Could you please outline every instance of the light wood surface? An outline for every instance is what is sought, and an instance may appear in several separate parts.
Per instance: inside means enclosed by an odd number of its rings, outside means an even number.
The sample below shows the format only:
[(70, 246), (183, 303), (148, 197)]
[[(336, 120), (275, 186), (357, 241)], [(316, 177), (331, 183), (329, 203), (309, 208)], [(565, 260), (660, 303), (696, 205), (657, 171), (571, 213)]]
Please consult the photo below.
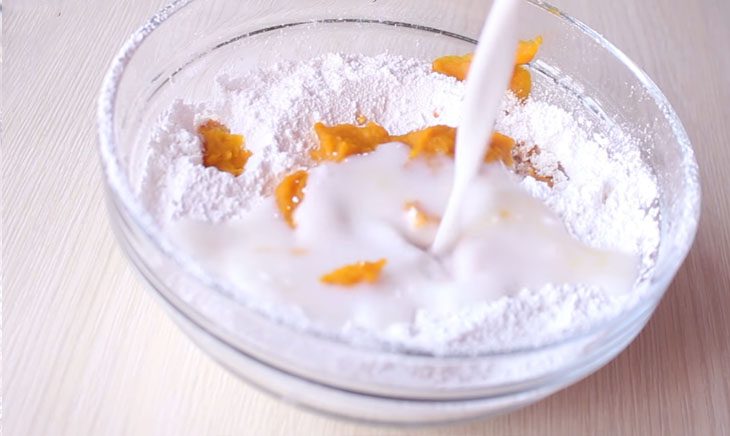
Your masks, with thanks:
[(3, 131), (2, 151), (3, 381), (4, 429), (8, 435), (344, 435), (551, 434), (721, 435), (730, 433), (730, 157), (730, 59), (726, 49), (730, 36), (730, 3), (726, 0), (671, 1), (667, 0), (560, 1), (557, 5), (583, 20), (616, 43), (654, 78), (678, 111), (696, 148), (704, 189), (702, 218), (695, 246), (653, 319), (637, 340), (614, 361), (589, 378), (529, 408), (491, 420), (431, 429), (394, 429), (351, 424), (308, 413), (264, 395), (232, 376), (195, 347), (173, 324), (147, 294), (117, 246), (107, 223), (97, 159), (94, 122), (96, 94), (107, 63), (129, 33), (163, 4), (163, 0), (98, 1), (67, 0), (16, 0), (3, 4)]

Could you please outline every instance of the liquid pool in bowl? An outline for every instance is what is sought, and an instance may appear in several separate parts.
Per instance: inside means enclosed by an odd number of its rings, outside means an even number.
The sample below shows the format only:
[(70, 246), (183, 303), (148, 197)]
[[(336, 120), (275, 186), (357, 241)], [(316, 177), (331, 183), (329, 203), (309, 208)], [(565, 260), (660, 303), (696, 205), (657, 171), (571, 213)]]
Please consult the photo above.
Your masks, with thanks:
[[(229, 296), (236, 294), (229, 285), (215, 280), (166, 238), (133, 193), (130, 181), (139, 161), (138, 151), (156, 120), (175, 98), (203, 101), (211, 94), (215, 77), (221, 69), (234, 65), (240, 69), (264, 67), (283, 60), (303, 60), (331, 52), (376, 55), (383, 52), (424, 59), (471, 51), (489, 4), (479, 5), (472, 9), (456, 10), (447, 2), (425, 2), (415, 9), (395, 0), (359, 5), (300, 1), (295, 7), (278, 2), (242, 9), (237, 2), (197, 0), (173, 3), (132, 36), (115, 60), (105, 80), (100, 99), (99, 124), (102, 159), (113, 225), (127, 254), (176, 321), (206, 351), (241, 377), (276, 395), (328, 414), (369, 421), (396, 423), (423, 423), (444, 422), (502, 413), (534, 402), (596, 370), (625, 348), (646, 323), (690, 247), (697, 224), (700, 196), (696, 164), (684, 129), (664, 97), (643, 72), (594, 32), (548, 5), (525, 2), (519, 35), (525, 39), (542, 34), (546, 41), (533, 68), (534, 96), (558, 105), (604, 129), (614, 123), (638, 140), (643, 160), (653, 169), (658, 182), (661, 238), (649, 291), (632, 309), (579, 334), (537, 347), (521, 347), (507, 351), (442, 356), (382, 349), (364, 344), (347, 343), (272, 318)], [(457, 17), (445, 24), (443, 16)]]

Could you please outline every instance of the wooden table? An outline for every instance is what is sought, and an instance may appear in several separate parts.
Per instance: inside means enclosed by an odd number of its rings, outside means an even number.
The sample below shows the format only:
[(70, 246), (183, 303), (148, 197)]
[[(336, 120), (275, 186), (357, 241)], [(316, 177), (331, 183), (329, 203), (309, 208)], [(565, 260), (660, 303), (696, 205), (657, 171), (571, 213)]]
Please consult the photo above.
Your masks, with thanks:
[(103, 200), (95, 139), (95, 98), (105, 67), (126, 36), (162, 5), (163, 0), (98, 1), (66, 0), (14, 0), (4, 5), (2, 218), (4, 313), (4, 427), (8, 435), (300, 435), (490, 434), (613, 435), (713, 435), (730, 434), (730, 157), (730, 59), (727, 48), (730, 37), (730, 2), (724, 0), (673, 1), (667, 0), (560, 1), (559, 5), (607, 36), (649, 72), (670, 99), (687, 128), (697, 152), (704, 189), (702, 220), (694, 248), (648, 327), (626, 351), (593, 376), (529, 408), (492, 420), (440, 428), (403, 430), (357, 425), (321, 417), (269, 398), (232, 376), (190, 343), (146, 293), (110, 233)]

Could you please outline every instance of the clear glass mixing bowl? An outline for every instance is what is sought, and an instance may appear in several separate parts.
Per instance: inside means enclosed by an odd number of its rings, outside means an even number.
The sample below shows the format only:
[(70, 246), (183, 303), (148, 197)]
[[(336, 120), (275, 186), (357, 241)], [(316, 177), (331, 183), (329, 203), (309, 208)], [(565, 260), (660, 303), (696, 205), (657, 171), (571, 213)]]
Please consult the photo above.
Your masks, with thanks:
[(645, 325), (690, 248), (698, 221), (700, 193), (696, 162), (687, 136), (674, 111), (654, 83), (627, 57), (590, 28), (542, 2), (524, 1), (518, 32), (523, 39), (543, 34), (545, 42), (533, 67), (536, 96), (569, 106), (572, 111), (602, 124), (616, 122), (639, 140), (644, 161), (656, 172), (660, 188), (661, 240), (649, 293), (634, 308), (588, 331), (547, 346), (472, 356), (439, 357), (391, 352), (344, 343), (276, 322), (231, 297), (230, 289), (212, 279), (164, 236), (132, 192), (130, 182), (139, 166), (138, 145), (147, 139), (151, 125), (175, 97), (204, 100), (210, 96), (216, 73), (223, 67), (237, 65), (243, 69), (268, 65), (283, 59), (305, 59), (327, 52), (378, 54), (384, 51), (428, 60), (444, 54), (469, 52), (473, 46), (491, 2), (455, 3), (449, 0), (353, 2), (310, 0), (243, 3), (237, 0), (180, 0), (166, 7), (130, 37), (113, 61), (100, 93), (98, 119), (101, 157), (112, 225), (122, 246), (155, 295), (184, 330), (206, 351), (240, 377), (281, 398), (325, 413), (372, 422), (403, 423), (445, 422), (501, 413), (532, 403), (590, 374), (622, 351)]

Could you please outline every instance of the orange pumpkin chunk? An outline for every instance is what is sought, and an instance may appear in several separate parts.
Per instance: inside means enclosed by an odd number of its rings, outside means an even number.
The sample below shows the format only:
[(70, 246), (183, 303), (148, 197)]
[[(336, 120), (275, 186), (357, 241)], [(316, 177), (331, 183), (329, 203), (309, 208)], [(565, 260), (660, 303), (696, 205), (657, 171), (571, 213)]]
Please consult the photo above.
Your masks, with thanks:
[(275, 189), (275, 195), (276, 203), (284, 219), (291, 228), (295, 228), (296, 226), (293, 215), (296, 209), (304, 199), (304, 191), (308, 178), (308, 173), (303, 170), (299, 170), (285, 177)]
[(379, 280), (381, 271), (388, 261), (384, 258), (374, 262), (366, 261), (362, 261), (341, 267), (321, 277), (321, 282), (326, 284), (346, 286), (353, 286), (362, 283), (374, 283)]
[(508, 136), (495, 132), (494, 132), (491, 138), (490, 146), (485, 157), (485, 162), (489, 163), (501, 160), (506, 165), (510, 167), (514, 165), (514, 160), (512, 155), (515, 144), (515, 140)]
[(311, 157), (317, 161), (330, 161), (339, 162), (351, 155), (367, 153), (375, 150), (379, 145), (390, 141), (390, 137), (387, 131), (381, 126), (373, 122), (369, 122), (364, 126), (360, 127), (349, 124), (341, 124), (328, 127), (321, 123), (316, 123), (314, 128), (320, 142), (319, 147), (311, 152)]
[[(411, 149), (409, 156), (411, 159), (423, 156), (428, 158), (438, 155), (454, 156), (456, 136), (456, 128), (450, 126), (438, 125), (419, 130), (414, 131), (403, 135), (391, 137), (394, 141), (398, 141), (409, 145)], [(485, 162), (489, 163), (501, 160), (506, 166), (512, 166), (514, 162), (512, 155), (512, 151), (515, 145), (515, 141), (511, 138), (500, 133), (494, 132), (491, 138), (490, 147), (485, 157)]]
[(403, 135), (393, 136), (392, 140), (404, 143), (411, 147), (409, 156), (411, 159), (420, 156), (427, 156), (444, 155), (453, 156), (454, 152), (456, 131), (454, 127), (443, 125), (436, 125), (419, 130), (413, 131)]
[(509, 87), (512, 92), (522, 101), (526, 100), (530, 94), (532, 85), (531, 76), (530, 72), (525, 68), (521, 66), (516, 66)]
[[(465, 80), (468, 74), (468, 71), (473, 58), (473, 53), (469, 53), (461, 56), (457, 55), (452, 55), (440, 57), (436, 59), (432, 62), (432, 71), (454, 77), (458, 80)], [(532, 61), (536, 55), (543, 41), (542, 36), (538, 36), (531, 40), (523, 40), (519, 41), (515, 57), (515, 65), (519, 65), (528, 63)]]
[(237, 134), (231, 134), (230, 130), (226, 126), (219, 122), (214, 120), (208, 120), (199, 126), (197, 130), (203, 141), (203, 164), (207, 167), (213, 166), (219, 170), (224, 171), (237, 176), (242, 173), (247, 161), (253, 152), (245, 149), (243, 135)]
[[(372, 122), (363, 127), (346, 124), (327, 127), (320, 123), (315, 124), (315, 129), (320, 139), (320, 147), (312, 152), (312, 157), (316, 160), (328, 160), (338, 162), (350, 155), (365, 153), (375, 150), (380, 144), (392, 141), (404, 143), (410, 147), (409, 159), (424, 157), (428, 158), (440, 155), (453, 156), (456, 142), (456, 128), (445, 125), (435, 125), (401, 135), (390, 136), (384, 128)], [(494, 132), (490, 142), (490, 148), (485, 157), (485, 162), (489, 163), (500, 160), (508, 166), (513, 166), (512, 151), (516, 143), (511, 137)]]
[(540, 47), (543, 42), (542, 36), (538, 36), (531, 40), (520, 40), (517, 48), (515, 64), (517, 65), (526, 64), (532, 61), (536, 55)]
[(465, 80), (473, 57), (473, 52), (462, 56), (454, 55), (439, 57), (432, 62), (432, 71), (454, 77), (458, 80)]

